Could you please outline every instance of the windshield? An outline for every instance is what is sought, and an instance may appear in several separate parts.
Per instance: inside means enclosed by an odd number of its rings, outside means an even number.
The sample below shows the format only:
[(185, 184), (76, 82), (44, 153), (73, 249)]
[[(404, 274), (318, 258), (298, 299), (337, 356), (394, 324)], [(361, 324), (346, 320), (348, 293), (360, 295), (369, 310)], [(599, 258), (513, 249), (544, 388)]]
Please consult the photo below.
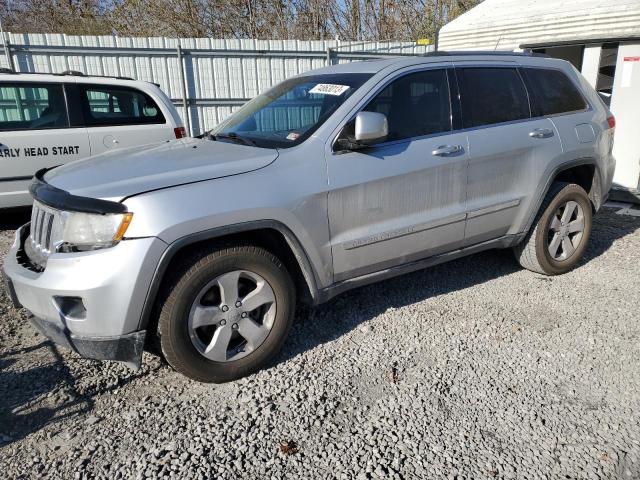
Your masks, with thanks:
[(326, 74), (297, 77), (287, 80), (251, 100), (219, 125), (208, 133), (209, 138), (216, 140), (236, 141), (245, 144), (268, 148), (287, 148), (301, 143), (323, 124), (332, 113), (369, 78), (372, 74)]

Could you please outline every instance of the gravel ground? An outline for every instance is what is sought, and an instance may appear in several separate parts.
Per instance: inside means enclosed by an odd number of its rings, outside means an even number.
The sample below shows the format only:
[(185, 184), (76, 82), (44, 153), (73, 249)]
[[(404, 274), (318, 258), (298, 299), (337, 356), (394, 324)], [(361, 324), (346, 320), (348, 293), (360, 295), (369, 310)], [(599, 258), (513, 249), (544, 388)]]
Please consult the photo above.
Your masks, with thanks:
[[(26, 323), (24, 314), (12, 310), (4, 293), (0, 297), (0, 470), (5, 478), (349, 478), (640, 478), (640, 218), (606, 210), (596, 217), (591, 245), (581, 266), (565, 276), (549, 278), (519, 269), (508, 252), (488, 252), (347, 293), (297, 320), (286, 348), (275, 365), (248, 378), (226, 385), (203, 385), (186, 380), (149, 353), (145, 355), (143, 368), (135, 373), (117, 364), (86, 361), (47, 342)], [(8, 229), (0, 233), (0, 252), (6, 252), (14, 232)]]

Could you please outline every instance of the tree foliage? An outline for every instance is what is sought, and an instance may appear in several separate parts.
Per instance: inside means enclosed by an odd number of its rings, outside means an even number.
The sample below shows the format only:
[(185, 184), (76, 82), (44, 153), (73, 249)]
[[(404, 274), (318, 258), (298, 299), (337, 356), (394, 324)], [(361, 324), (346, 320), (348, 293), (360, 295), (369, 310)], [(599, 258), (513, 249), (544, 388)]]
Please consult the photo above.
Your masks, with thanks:
[(0, 0), (0, 12), (5, 30), (15, 32), (102, 35), (237, 38), (283, 39), (400, 40), (433, 39), (441, 26), (477, 4), (480, 0)]

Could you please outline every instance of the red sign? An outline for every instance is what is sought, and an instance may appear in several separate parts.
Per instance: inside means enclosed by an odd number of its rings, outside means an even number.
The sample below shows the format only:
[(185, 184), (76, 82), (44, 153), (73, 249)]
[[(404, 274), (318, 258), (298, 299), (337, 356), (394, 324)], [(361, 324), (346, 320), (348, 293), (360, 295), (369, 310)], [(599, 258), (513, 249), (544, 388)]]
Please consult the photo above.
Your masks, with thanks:
[(631, 57), (624, 57), (624, 62), (640, 62), (640, 56), (633, 56)]

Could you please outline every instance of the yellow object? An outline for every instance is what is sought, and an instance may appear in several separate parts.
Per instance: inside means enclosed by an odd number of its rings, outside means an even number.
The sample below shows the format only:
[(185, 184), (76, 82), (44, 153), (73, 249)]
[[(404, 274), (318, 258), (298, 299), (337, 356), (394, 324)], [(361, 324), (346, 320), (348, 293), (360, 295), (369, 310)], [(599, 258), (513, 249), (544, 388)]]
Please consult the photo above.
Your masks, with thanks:
[(115, 242), (119, 242), (124, 236), (128, 227), (131, 222), (133, 215), (133, 213), (126, 213), (124, 216), (119, 228), (113, 240)]
[(416, 42), (417, 45), (430, 45), (431, 43), (430, 39), (426, 38), (420, 38), (422, 39), (418, 39)]

